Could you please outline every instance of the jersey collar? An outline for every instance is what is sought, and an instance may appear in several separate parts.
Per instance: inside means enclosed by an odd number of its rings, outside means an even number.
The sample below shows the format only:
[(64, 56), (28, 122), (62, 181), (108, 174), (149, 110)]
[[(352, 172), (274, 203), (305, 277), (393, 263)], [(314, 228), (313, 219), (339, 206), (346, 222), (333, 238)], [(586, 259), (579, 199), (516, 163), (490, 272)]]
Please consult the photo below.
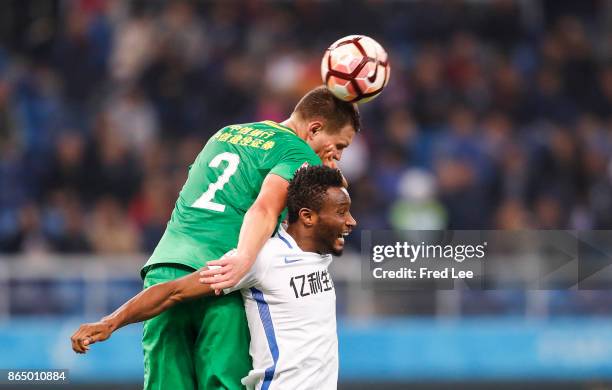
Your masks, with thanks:
[(286, 231), (282, 224), (278, 228), (276, 235), (288, 248), (301, 253), (305, 255), (312, 255), (322, 259), (329, 258), (331, 259), (331, 254), (320, 254), (313, 252), (306, 252), (301, 249), (297, 244), (293, 237)]
[(292, 129), (288, 127), (270, 120), (265, 120), (262, 122), (270, 126), (286, 132), (289, 132), (294, 135), (298, 135)]
[(291, 235), (286, 231), (282, 224), (278, 227), (277, 233), (277, 237), (283, 241), (288, 248), (302, 252), (303, 252)]

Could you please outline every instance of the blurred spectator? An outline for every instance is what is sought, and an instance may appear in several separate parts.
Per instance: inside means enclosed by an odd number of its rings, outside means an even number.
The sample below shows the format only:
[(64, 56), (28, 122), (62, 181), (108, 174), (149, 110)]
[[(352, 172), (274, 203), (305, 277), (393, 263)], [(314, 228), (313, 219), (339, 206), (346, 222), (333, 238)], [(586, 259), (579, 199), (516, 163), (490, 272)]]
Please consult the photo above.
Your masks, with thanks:
[(53, 191), (60, 189), (68, 191), (75, 194), (89, 194), (88, 188), (91, 186), (91, 173), (89, 168), (86, 164), (85, 152), (86, 147), (84, 138), (78, 133), (67, 131), (59, 136), (56, 145), (55, 154), (51, 157), (47, 168), (47, 172), (43, 180), (44, 195), (48, 195)]
[(89, 173), (94, 178), (93, 187), (95, 190), (96, 197), (102, 195), (110, 195), (116, 198), (124, 204), (137, 192), (140, 180), (140, 168), (138, 165), (138, 161), (133, 151), (129, 149), (128, 141), (124, 138), (115, 134), (108, 120), (101, 119), (100, 126), (96, 135), (96, 143), (95, 148), (92, 152), (92, 168)]
[(532, 90), (527, 99), (529, 104), (526, 105), (527, 117), (532, 120), (541, 119), (546, 119), (565, 123), (569, 123), (575, 118), (576, 112), (575, 102), (569, 96), (564, 93), (562, 81), (558, 72), (553, 68), (543, 68), (538, 73), (535, 87), (532, 86)]
[(136, 88), (130, 88), (111, 100), (106, 113), (108, 120), (108, 131), (112, 133), (111, 137), (117, 137), (122, 138), (129, 149), (134, 150), (140, 156), (146, 153), (157, 136), (158, 130), (157, 114), (152, 106), (146, 99), (142, 92)]
[(49, 245), (41, 229), (40, 216), (40, 212), (36, 205), (29, 203), (11, 215), (4, 214), (9, 220), (5, 222), (5, 231), (0, 241), (0, 252), (11, 253), (43, 253), (49, 250)]
[(89, 252), (93, 249), (85, 232), (85, 225), (83, 219), (83, 211), (78, 199), (74, 196), (76, 192), (56, 191), (51, 197), (50, 205), (44, 214), (45, 230), (52, 248), (59, 253), (70, 254), (80, 254)]
[(64, 30), (58, 34), (57, 43), (55, 47), (54, 60), (57, 71), (63, 82), (63, 97), (68, 100), (68, 104), (83, 107), (93, 93), (98, 92), (97, 88), (104, 82), (106, 74), (106, 62), (103, 60), (109, 34), (108, 27), (101, 18), (95, 19), (93, 14), (83, 14), (80, 9), (68, 7)]
[(369, 162), (369, 152), (363, 137), (360, 135), (356, 135), (353, 140), (351, 147), (343, 151), (342, 158), (338, 164), (344, 175), (347, 179), (349, 183), (360, 178), (366, 174)]
[(140, 14), (128, 19), (121, 23), (116, 27), (113, 49), (110, 60), (111, 74), (114, 79), (122, 83), (128, 83), (136, 80), (145, 67), (151, 60), (154, 54), (155, 46), (158, 42), (155, 35), (154, 22), (150, 16), (145, 14)]
[(563, 226), (567, 221), (567, 210), (562, 209), (561, 202), (558, 197), (552, 194), (541, 194), (535, 201), (534, 205), (536, 221), (536, 228), (541, 229), (554, 229), (559, 226)]
[(10, 87), (7, 81), (2, 79), (0, 74), (0, 150), (8, 143), (10, 139), (15, 137), (14, 130), (15, 127), (13, 122), (14, 120), (13, 113), (9, 106), (9, 100), (11, 92)]
[(414, 92), (413, 98), (411, 103), (413, 112), (417, 121), (427, 128), (442, 124), (445, 118), (446, 109), (452, 102), (452, 98), (451, 90), (444, 82), (442, 72), (443, 72), (442, 55), (439, 50), (432, 48), (424, 48), (424, 50), (418, 54), (414, 71), (414, 77), (413, 84)]
[(495, 220), (495, 228), (502, 230), (519, 230), (528, 229), (532, 227), (529, 221), (528, 212), (521, 203), (521, 202), (515, 199), (507, 199), (506, 201), (502, 202), (496, 213)]
[(451, 130), (441, 137), (436, 154), (437, 163), (436, 167), (439, 183), (441, 200), (448, 209), (450, 226), (455, 228), (476, 229), (482, 229), (490, 226), (490, 215), (493, 205), (492, 192), (493, 166), (485, 152), (483, 140), (477, 133), (476, 117), (473, 111), (463, 106), (456, 106), (449, 114), (448, 124)]
[(32, 198), (33, 193), (31, 183), (27, 178), (27, 166), (22, 152), (19, 147), (19, 145), (14, 139), (10, 139), (0, 146), (0, 215), (5, 212), (14, 212)]
[(108, 197), (101, 199), (96, 203), (89, 228), (89, 239), (93, 246), (94, 251), (98, 253), (121, 254), (127, 254), (136, 252), (139, 248), (138, 233), (136, 229), (126, 217), (125, 211), (115, 199)]
[(163, 177), (158, 176), (148, 178), (144, 181), (142, 192), (133, 199), (129, 209), (129, 218), (141, 229), (141, 248), (147, 253), (152, 253), (159, 240), (163, 234), (173, 206), (170, 194), (169, 182)]
[(394, 203), (391, 208), (390, 220), (393, 228), (399, 230), (433, 230), (444, 229), (447, 224), (445, 209), (436, 198), (436, 187), (435, 178), (431, 173), (417, 169), (412, 169), (405, 172), (400, 179), (399, 188), (401, 198)]
[(158, 29), (160, 40), (166, 46), (166, 50), (170, 50), (174, 52), (187, 67), (191, 68), (208, 60), (208, 56), (209, 44), (206, 39), (205, 30), (206, 23), (199, 18), (191, 3), (184, 1), (171, 1), (164, 10), (160, 17)]

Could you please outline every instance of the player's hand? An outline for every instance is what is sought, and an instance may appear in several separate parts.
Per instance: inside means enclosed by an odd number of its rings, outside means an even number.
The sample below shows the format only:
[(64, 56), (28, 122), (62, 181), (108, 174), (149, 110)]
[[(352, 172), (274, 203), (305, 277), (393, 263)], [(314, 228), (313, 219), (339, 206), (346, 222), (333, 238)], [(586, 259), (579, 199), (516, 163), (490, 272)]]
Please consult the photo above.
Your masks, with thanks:
[[(336, 161), (334, 157), (335, 155), (335, 148), (333, 145), (329, 145), (319, 156), (322, 161), (323, 165), (335, 169), (339, 169)], [(348, 182), (344, 175), (342, 175), (343, 182), (342, 185), (346, 188), (348, 188)]]
[(105, 322), (98, 322), (94, 323), (82, 324), (77, 331), (71, 336), (72, 348), (76, 353), (86, 353), (89, 349), (89, 345), (108, 339), (112, 333), (112, 329), (111, 325)]
[(215, 290), (215, 294), (219, 295), (223, 289), (235, 286), (247, 273), (252, 263), (249, 259), (238, 254), (235, 251), (217, 260), (211, 261), (207, 263), (208, 270), (200, 271), (200, 283), (209, 284), (211, 288)]
[(338, 168), (335, 158), (334, 159), (335, 153), (335, 147), (332, 145), (330, 145), (324, 149), (320, 154), (319, 157), (321, 158), (323, 165), (336, 169)]

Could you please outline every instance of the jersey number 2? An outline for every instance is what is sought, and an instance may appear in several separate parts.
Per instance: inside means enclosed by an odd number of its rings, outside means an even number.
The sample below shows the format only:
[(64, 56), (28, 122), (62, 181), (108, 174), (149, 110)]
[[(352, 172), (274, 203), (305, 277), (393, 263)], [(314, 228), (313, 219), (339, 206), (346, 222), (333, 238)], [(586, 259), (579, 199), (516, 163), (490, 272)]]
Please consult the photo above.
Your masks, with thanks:
[(225, 205), (218, 203), (212, 201), (217, 191), (222, 189), (225, 184), (227, 184), (231, 176), (235, 174), (240, 160), (239, 156), (236, 154), (228, 152), (224, 152), (215, 156), (209, 164), (209, 167), (218, 168), (222, 161), (226, 161), (228, 164), (224, 171), (218, 178), (216, 182), (210, 183), (206, 191), (193, 203), (192, 207), (211, 210), (219, 212), (223, 212), (225, 209)]

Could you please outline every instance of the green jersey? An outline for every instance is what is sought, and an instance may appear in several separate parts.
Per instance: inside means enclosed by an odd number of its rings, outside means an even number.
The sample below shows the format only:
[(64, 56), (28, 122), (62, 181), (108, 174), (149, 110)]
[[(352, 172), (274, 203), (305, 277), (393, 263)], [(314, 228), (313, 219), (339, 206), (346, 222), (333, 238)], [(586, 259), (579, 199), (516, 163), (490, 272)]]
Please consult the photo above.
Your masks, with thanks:
[(202, 268), (209, 261), (219, 258), (228, 251), (236, 247), (240, 230), (245, 213), (254, 202), (259, 192), (264, 179), (270, 172), (288, 180), (292, 178), (296, 170), (306, 163), (312, 165), (321, 164), (321, 160), (308, 145), (289, 128), (271, 121), (229, 126), (218, 131), (207, 143), (189, 169), (188, 178), (181, 191), (163, 236), (143, 269), (143, 275), (149, 266), (160, 263), (178, 263), (197, 269)]

